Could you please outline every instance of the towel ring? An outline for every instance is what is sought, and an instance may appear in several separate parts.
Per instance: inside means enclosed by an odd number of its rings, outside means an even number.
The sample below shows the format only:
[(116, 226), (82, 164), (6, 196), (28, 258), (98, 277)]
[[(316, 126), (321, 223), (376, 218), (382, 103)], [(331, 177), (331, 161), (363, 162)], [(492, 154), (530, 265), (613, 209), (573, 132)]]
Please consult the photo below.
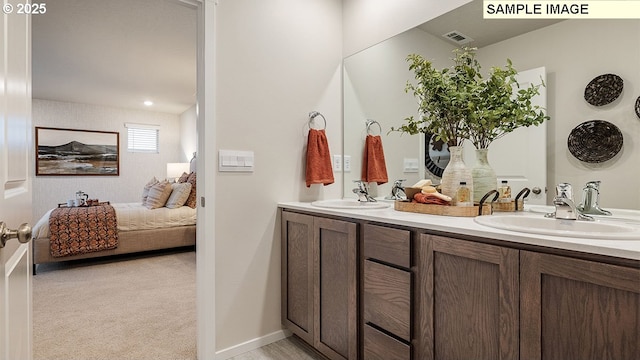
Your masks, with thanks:
[(311, 130), (312, 128), (311, 126), (315, 118), (315, 117), (319, 116), (322, 117), (324, 123), (324, 127), (320, 130), (322, 130), (326, 129), (326, 124), (327, 126), (326, 119), (320, 112), (316, 111), (313, 111), (309, 113), (309, 118), (308, 125)]
[(377, 124), (379, 128), (379, 136), (382, 132), (382, 129), (380, 124), (376, 121), (371, 119), (367, 119), (366, 122), (366, 126), (367, 134), (370, 135), (374, 135), (371, 131), (371, 127), (373, 124)]

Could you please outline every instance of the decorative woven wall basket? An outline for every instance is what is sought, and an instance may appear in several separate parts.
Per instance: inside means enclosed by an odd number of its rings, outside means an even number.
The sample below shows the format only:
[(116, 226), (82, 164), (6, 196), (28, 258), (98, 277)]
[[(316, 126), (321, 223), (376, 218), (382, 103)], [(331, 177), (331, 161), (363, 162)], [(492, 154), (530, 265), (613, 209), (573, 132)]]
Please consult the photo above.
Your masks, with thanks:
[(617, 75), (613, 74), (603, 74), (592, 79), (585, 88), (584, 97), (589, 104), (596, 106), (602, 106), (610, 103), (617, 99), (623, 90), (623, 79)]
[(592, 163), (600, 163), (611, 159), (622, 149), (623, 143), (623, 136), (618, 127), (604, 120), (591, 120), (582, 123), (575, 127), (570, 133), (568, 139), (568, 148), (572, 155), (583, 162)]

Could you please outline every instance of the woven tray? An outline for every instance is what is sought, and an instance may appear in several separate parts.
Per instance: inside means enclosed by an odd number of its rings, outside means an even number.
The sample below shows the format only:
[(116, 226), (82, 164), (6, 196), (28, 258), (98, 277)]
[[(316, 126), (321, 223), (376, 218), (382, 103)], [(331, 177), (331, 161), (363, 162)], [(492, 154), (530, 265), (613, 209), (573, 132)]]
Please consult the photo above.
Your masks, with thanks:
[[(434, 215), (464, 217), (474, 217), (479, 215), (479, 205), (471, 206), (454, 206), (444, 205), (424, 204), (407, 201), (396, 201), (393, 208), (398, 211), (410, 212)], [(482, 208), (482, 215), (490, 215), (492, 211), (491, 204), (484, 204)]]
[(523, 211), (524, 207), (524, 201), (522, 200), (518, 200), (518, 205), (516, 210), (516, 202), (517, 201), (513, 200), (509, 202), (493, 202), (492, 205), (492, 210), (495, 212), (508, 212)]

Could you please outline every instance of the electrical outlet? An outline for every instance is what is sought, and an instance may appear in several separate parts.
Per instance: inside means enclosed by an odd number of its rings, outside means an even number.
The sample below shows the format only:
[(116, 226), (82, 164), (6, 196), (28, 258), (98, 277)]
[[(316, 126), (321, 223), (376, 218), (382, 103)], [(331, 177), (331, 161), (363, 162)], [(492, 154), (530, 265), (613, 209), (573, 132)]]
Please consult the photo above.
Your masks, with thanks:
[(333, 158), (333, 170), (336, 171), (341, 171), (342, 169), (342, 156), (340, 155), (334, 155)]
[(348, 155), (344, 155), (343, 160), (344, 173), (345, 172), (350, 172), (351, 170), (351, 157)]

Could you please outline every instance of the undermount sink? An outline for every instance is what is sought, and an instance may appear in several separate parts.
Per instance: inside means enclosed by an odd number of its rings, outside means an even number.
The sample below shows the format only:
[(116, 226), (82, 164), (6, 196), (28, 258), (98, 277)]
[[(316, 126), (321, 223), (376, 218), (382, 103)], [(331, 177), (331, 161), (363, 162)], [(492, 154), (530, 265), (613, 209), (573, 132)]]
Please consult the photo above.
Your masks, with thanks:
[(390, 204), (385, 202), (360, 202), (356, 200), (348, 199), (331, 199), (327, 200), (321, 200), (312, 202), (310, 205), (323, 208), (344, 209), (355, 209), (359, 210), (374, 209), (381, 209), (390, 207)]
[(585, 238), (594, 239), (609, 239), (640, 240), (640, 225), (635, 225), (631, 223), (615, 223), (604, 221), (599, 219), (594, 221), (570, 220), (563, 220), (550, 218), (546, 218), (541, 215), (532, 216), (524, 215), (491, 215), (489, 216), (480, 216), (475, 218), (475, 222), (482, 225), (505, 230), (547, 235)]

